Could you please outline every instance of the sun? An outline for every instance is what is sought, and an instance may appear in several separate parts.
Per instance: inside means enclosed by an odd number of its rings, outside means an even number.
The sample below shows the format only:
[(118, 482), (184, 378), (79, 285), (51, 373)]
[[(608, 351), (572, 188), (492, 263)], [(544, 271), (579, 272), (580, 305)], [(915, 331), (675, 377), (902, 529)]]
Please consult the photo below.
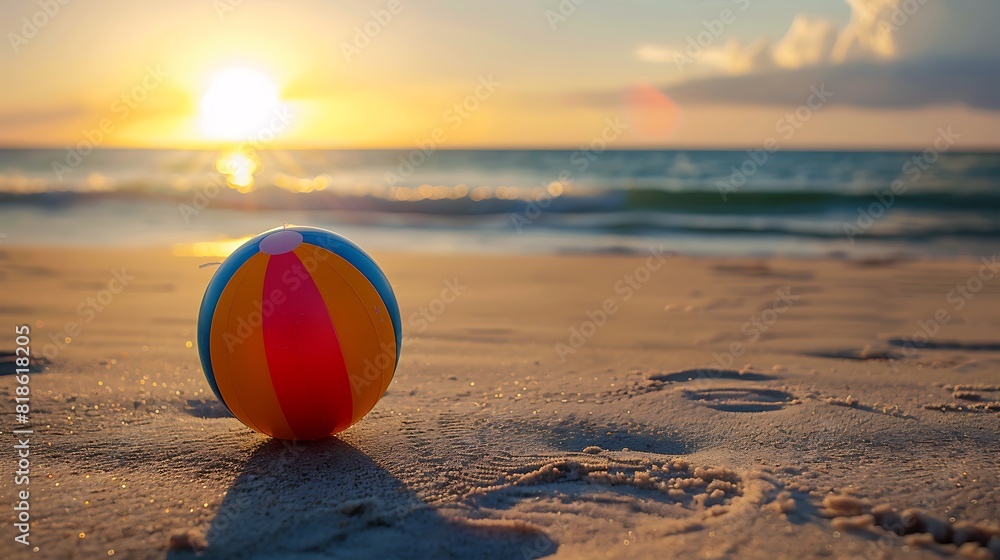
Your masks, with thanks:
[(230, 140), (245, 139), (252, 136), (266, 126), (269, 117), (279, 106), (278, 89), (270, 79), (259, 71), (249, 68), (230, 68), (221, 71), (215, 76), (201, 101), (200, 125), (203, 133), (212, 138)]

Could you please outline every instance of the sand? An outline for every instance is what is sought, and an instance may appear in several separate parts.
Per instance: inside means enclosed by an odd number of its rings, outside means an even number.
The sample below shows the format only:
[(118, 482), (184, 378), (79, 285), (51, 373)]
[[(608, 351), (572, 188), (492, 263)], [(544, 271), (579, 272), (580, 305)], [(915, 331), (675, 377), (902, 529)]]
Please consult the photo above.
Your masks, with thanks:
[[(1000, 557), (1000, 412), (1000, 279), (982, 261), (874, 261), (693, 258), (665, 255), (543, 257), (376, 254), (400, 298), (406, 338), (399, 367), (387, 394), (366, 418), (336, 438), (310, 443), (273, 441), (244, 427), (217, 402), (200, 370), (195, 338), (196, 308), (214, 268), (198, 268), (206, 259), (173, 256), (168, 250), (3, 249), (2, 351), (15, 349), (15, 324), (29, 324), (35, 354), (48, 350), (52, 360), (30, 375), (30, 546), (15, 543), (16, 500), (14, 414), (4, 414), (0, 500), (6, 512), (0, 558), (393, 558), (600, 558), (727, 557), (934, 558), (954, 553), (976, 558)], [(9, 413), (18, 383), (9, 359), (0, 359), (0, 392)]]

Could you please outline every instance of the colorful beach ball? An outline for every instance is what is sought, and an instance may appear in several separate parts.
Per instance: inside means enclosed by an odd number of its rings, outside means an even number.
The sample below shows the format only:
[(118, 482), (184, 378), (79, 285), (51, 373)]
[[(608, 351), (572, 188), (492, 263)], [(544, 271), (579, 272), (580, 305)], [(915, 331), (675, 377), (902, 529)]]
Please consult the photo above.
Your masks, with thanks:
[(398, 361), (401, 342), (401, 324), (397, 301), (384, 273), (364, 251), (343, 237), (329, 231), (307, 227), (288, 227), (265, 232), (245, 243), (223, 262), (209, 283), (200, 310), (197, 339), (202, 366), (213, 392), (241, 422), (258, 431), (280, 439), (317, 439), (342, 431), (365, 416), (387, 390)]

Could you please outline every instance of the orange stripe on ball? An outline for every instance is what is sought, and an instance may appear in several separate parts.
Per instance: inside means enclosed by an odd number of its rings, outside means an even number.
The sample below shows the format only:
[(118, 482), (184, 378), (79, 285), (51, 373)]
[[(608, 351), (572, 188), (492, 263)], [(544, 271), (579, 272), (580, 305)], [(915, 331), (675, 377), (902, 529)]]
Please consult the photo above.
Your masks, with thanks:
[[(349, 379), (354, 405), (353, 424), (371, 410), (382, 394), (383, 380), (387, 372), (391, 375), (391, 367), (395, 359), (394, 338), (388, 347), (381, 346), (380, 329), (375, 326), (380, 322), (373, 308), (370, 312), (367, 303), (378, 297), (374, 288), (366, 281), (364, 285), (352, 284), (338, 270), (333, 261), (340, 258), (324, 249), (309, 245), (303, 245), (294, 250), (301, 261), (310, 265), (311, 276), (321, 294), (340, 341)], [(367, 294), (362, 299), (361, 293)]]
[(295, 435), (284, 416), (275, 394), (264, 348), (262, 325), (258, 305), (264, 307), (263, 283), (269, 259), (267, 254), (259, 253), (249, 259), (232, 278), (220, 296), (211, 328), (211, 350), (212, 362), (219, 388), (225, 401), (240, 420), (259, 431), (278, 438), (294, 439)]
[(379, 392), (379, 398), (384, 393), (390, 383), (396, 367), (396, 350), (395, 333), (391, 317), (381, 296), (365, 275), (346, 259), (324, 248), (305, 243), (296, 250), (309, 250), (314, 258), (329, 265), (341, 275), (350, 285), (354, 293), (365, 305), (370, 321), (378, 333), (380, 352), (372, 358), (382, 367), (383, 372)]

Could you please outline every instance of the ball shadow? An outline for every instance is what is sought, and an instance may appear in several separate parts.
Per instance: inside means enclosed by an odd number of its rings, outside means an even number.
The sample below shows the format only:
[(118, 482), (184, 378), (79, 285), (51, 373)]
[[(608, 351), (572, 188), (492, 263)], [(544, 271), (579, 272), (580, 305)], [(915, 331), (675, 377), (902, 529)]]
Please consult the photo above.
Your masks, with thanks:
[(255, 450), (224, 498), (202, 544), (169, 551), (166, 558), (379, 558), (416, 558), (521, 557), (525, 549), (534, 550), (539, 534), (500, 528), (481, 527), (447, 518), (422, 500), (400, 480), (354, 446), (335, 438), (309, 442), (268, 441)]

